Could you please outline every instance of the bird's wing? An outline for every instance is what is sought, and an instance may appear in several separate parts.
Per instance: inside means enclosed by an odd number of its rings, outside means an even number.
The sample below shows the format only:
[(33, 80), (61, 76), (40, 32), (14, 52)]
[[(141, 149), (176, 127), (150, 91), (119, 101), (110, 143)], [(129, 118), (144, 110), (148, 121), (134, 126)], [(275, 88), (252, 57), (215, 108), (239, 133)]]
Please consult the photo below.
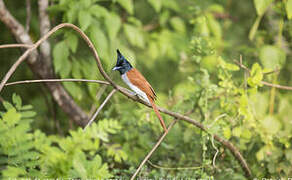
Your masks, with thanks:
[(128, 79), (130, 80), (132, 84), (136, 86), (144, 92), (145, 92), (147, 96), (151, 98), (151, 99), (148, 100), (156, 100), (156, 94), (155, 92), (149, 83), (144, 77), (137, 69), (133, 68), (131, 70), (127, 72)]

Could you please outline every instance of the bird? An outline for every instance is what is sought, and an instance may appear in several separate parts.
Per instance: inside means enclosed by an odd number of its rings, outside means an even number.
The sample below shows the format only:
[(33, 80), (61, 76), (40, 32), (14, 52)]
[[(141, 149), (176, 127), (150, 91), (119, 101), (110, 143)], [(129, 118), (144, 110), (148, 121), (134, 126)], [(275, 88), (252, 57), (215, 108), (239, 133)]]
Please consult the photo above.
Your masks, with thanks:
[(144, 100), (149, 103), (152, 107), (157, 116), (160, 121), (161, 125), (165, 132), (167, 132), (167, 129), (163, 120), (159, 112), (157, 107), (154, 102), (157, 98), (157, 96), (154, 90), (150, 84), (140, 72), (130, 64), (128, 60), (123, 56), (119, 50), (118, 48), (117, 50), (117, 62), (115, 66), (114, 66), (112, 70), (115, 71), (119, 71), (121, 77), (125, 84), (126, 84), (134, 91), (135, 95), (137, 95)]

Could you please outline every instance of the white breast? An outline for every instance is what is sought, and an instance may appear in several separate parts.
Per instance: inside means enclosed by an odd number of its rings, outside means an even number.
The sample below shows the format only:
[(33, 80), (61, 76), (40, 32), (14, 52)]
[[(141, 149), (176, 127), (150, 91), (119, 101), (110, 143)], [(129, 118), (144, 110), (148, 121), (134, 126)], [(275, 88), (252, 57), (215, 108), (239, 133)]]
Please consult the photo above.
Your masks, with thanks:
[(150, 104), (150, 103), (146, 94), (147, 93), (145, 93), (136, 86), (131, 83), (128, 78), (125, 72), (123, 75), (121, 75), (122, 80), (135, 92), (138, 96), (142, 98), (147, 102)]

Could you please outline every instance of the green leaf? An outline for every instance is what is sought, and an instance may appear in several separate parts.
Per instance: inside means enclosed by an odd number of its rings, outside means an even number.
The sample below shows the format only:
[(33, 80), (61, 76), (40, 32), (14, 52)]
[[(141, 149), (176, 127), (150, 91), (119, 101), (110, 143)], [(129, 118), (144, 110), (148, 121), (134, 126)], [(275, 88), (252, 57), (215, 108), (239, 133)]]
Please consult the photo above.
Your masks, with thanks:
[(265, 118), (261, 121), (260, 121), (262, 126), (266, 132), (267, 132), (271, 135), (277, 134), (280, 130), (282, 125), (281, 124), (279, 120), (272, 116), (268, 116)]
[(6, 110), (13, 109), (14, 109), (14, 106), (7, 101), (3, 101), (3, 105)]
[(21, 115), (18, 113), (17, 113), (15, 108), (12, 108), (10, 109), (4, 114), (2, 118), (4, 122), (6, 122), (8, 126), (8, 127), (12, 127), (13, 126), (19, 122), (21, 118)]
[(85, 154), (81, 151), (77, 153), (76, 153), (73, 160), (73, 166), (75, 171), (77, 172), (79, 178), (80, 176), (81, 178), (82, 179), (87, 179), (87, 173), (86, 169), (84, 165), (84, 163), (86, 160)]
[(91, 4), (92, 3), (91, 0), (84, 0), (80, 1), (85, 9), (89, 8), (89, 7)]
[(178, 32), (183, 33), (187, 32), (186, 31), (185, 23), (184, 22), (181, 18), (177, 17), (174, 17), (170, 19), (170, 23), (173, 28), (174, 29)]
[(263, 78), (263, 74), (261, 66), (257, 63), (253, 64), (250, 74), (250, 76), (247, 81), (250, 86), (253, 87), (260, 85), (261, 85), (261, 82)]
[(36, 114), (36, 112), (32, 111), (23, 111), (25, 112), (21, 112), (21, 117), (24, 118), (30, 118), (35, 116)]
[(226, 139), (230, 139), (231, 137), (231, 131), (229, 127), (225, 127), (223, 130), (223, 134)]
[(109, 14), (108, 10), (105, 8), (101, 6), (94, 4), (96, 5), (92, 5), (89, 10), (89, 12), (93, 15), (98, 18), (105, 17), (107, 17)]
[(79, 12), (78, 17), (78, 21), (80, 25), (82, 30), (85, 31), (89, 26), (91, 22), (92, 17), (90, 13), (91, 12), (85, 11), (83, 11), (83, 10)]
[(3, 170), (2, 174), (5, 179), (7, 178), (8, 179), (14, 179), (15, 176), (15, 178), (19, 177), (23, 177), (27, 176), (27, 171), (26, 173), (25, 167), (15, 167), (9, 166), (4, 170)]
[(132, 45), (135, 46), (142, 48), (145, 46), (143, 34), (141, 30), (134, 26), (127, 24), (125, 24), (124, 27), (124, 31), (126, 35), (126, 36)]
[(108, 15), (105, 20), (105, 24), (108, 34), (109, 37), (112, 42), (116, 37), (117, 34), (120, 29), (121, 25), (121, 21), (119, 16), (117, 14), (113, 13), (112, 13)]
[(67, 82), (63, 83), (65, 87), (73, 97), (79, 100), (81, 100), (83, 95), (83, 93), (80, 87), (74, 82)]
[(242, 133), (242, 129), (239, 127), (235, 127), (232, 131), (233, 136), (240, 137)]
[(268, 7), (273, 1), (274, 0), (254, 0), (254, 6), (255, 4), (256, 11), (258, 15), (258, 16), (262, 16), (265, 12)]
[(17, 109), (20, 109), (22, 105), (22, 101), (20, 97), (21, 96), (19, 96), (14, 93), (13, 92), (12, 99), (12, 100), (15, 105)]
[(221, 27), (219, 23), (213, 16), (214, 15), (209, 14), (205, 17), (207, 17), (207, 21), (208, 27), (211, 32), (216, 38), (220, 40), (222, 36), (222, 32)]
[(287, 18), (290, 20), (292, 19), (292, 0), (287, 0), (286, 5)]
[(133, 15), (134, 11), (133, 1), (131, 0), (117, 0), (117, 1), (122, 7), (126, 9), (129, 14)]
[(80, 64), (78, 60), (74, 59), (72, 62), (72, 74), (73, 78), (79, 79), (77, 78), (82, 78), (81, 71), (82, 66)]
[(53, 51), (54, 63), (55, 71), (61, 75), (61, 77), (67, 77), (71, 71), (71, 64), (68, 59), (69, 53), (69, 49), (65, 42), (66, 41), (62, 41), (58, 43), (57, 43), (54, 48)]
[(66, 42), (68, 47), (70, 48), (73, 53), (75, 53), (77, 49), (78, 43), (78, 39), (77, 35), (73, 34), (75, 33), (70, 32), (65, 34), (66, 38)]
[(160, 12), (162, 5), (162, 1), (160, 0), (148, 0), (149, 4), (154, 8), (156, 12)]
[(260, 50), (259, 55), (260, 60), (264, 67), (264, 68), (268, 68), (272, 69), (281, 68), (285, 63), (286, 59), (286, 55), (284, 51), (276, 47), (277, 46), (265, 45), (267, 46), (263, 46)]
[(96, 26), (92, 26), (89, 31), (89, 36), (93, 43), (96, 49), (101, 55), (102, 58), (107, 58), (108, 56), (108, 39), (107, 39), (105, 34), (104, 33), (100, 28)]

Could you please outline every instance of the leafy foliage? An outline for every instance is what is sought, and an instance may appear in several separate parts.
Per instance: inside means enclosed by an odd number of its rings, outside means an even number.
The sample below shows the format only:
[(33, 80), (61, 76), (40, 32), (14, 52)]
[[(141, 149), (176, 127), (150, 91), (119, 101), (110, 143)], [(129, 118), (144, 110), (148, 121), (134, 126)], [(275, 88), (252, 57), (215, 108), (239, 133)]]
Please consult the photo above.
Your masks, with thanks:
[[(226, 0), (219, 1), (211, 0), (147, 0), (143, 1), (123, 0), (109, 1), (87, 0), (54, 0), (48, 10), (53, 24), (68, 22), (77, 25), (88, 35), (98, 52), (105, 69), (116, 82), (121, 83), (117, 74), (112, 74), (110, 70), (116, 59), (115, 51), (118, 47), (132, 64), (142, 72), (155, 89), (159, 98), (157, 104), (174, 111), (184, 113), (207, 126), (208, 133), (201, 131), (189, 124), (180, 122), (175, 125), (150, 160), (139, 175), (142, 178), (166, 178), (245, 179), (240, 166), (231, 153), (213, 139), (213, 133), (231, 142), (238, 148), (249, 165), (255, 178), (270, 178), (291, 177), (292, 154), (291, 145), (291, 113), (292, 103), (291, 92), (263, 86), (262, 81), (291, 86), (292, 65), (291, 61), (292, 13), (291, 7), (292, 0), (281, 1), (267, 0), (234, 1)], [(32, 103), (36, 108), (36, 116), (31, 106), (23, 106), (19, 97), (14, 94), (12, 99), (13, 105), (7, 102), (2, 103), (5, 110), (1, 115), (0, 160), (2, 177), (51, 177), (102, 178), (111, 177), (128, 179), (145, 155), (152, 147), (160, 135), (161, 128), (153, 111), (116, 94), (99, 115), (98, 122), (84, 132), (71, 124), (67, 117), (55, 107), (50, 98), (44, 99), (37, 86), (18, 86), (2, 92), (3, 99), (8, 99), (14, 91), (22, 94), (24, 102)], [(74, 78), (101, 79), (91, 54), (75, 32), (68, 30), (63, 30), (51, 39), (54, 70), (62, 78)], [(90, 110), (99, 105), (109, 92), (108, 88), (95, 84), (67, 83), (63, 85), (82, 109), (90, 114)], [(24, 24), (25, 3), (21, 2), (7, 1), (7, 5), (12, 12)], [(17, 54), (2, 50), (0, 54), (3, 60), (0, 73), (6, 71)], [(24, 67), (16, 75), (13, 80), (33, 77)], [(31, 37), (38, 39), (37, 18), (32, 18)], [(8, 31), (4, 31), (0, 36), (5, 42), (13, 43)], [(234, 58), (240, 63), (240, 54), (243, 57), (241, 63), (251, 71), (246, 71), (234, 63)], [(168, 123), (173, 120), (167, 116), (161, 115)], [(37, 17), (37, 10), (33, 8), (33, 17)], [(24, 153), (31, 154), (27, 156), (19, 156)], [(219, 155), (213, 159), (218, 149)], [(58, 123), (61, 130), (57, 132)]]
[(30, 124), (36, 113), (32, 109), (32, 105), (26, 105), (22, 106), (21, 98), (17, 95), (13, 93), (13, 105), (8, 102), (3, 102), (6, 111), (1, 113), (0, 124), (1, 122), (0, 154), (1, 160), (2, 178), (22, 177), (39, 178), (55, 178), (59, 177), (78, 178), (86, 179), (87, 178), (107, 178), (112, 177), (107, 163), (102, 163), (102, 154), (99, 149), (104, 148), (108, 157), (114, 157), (115, 162), (120, 162), (127, 159), (127, 155), (121, 150), (114, 150), (120, 148), (120, 144), (110, 145), (106, 143), (110, 143), (109, 138), (110, 134), (114, 134), (118, 133), (121, 127), (117, 121), (106, 119), (102, 120), (97, 124), (93, 123), (86, 131), (79, 129), (75, 131), (70, 131), (67, 137), (54, 136), (47, 136), (39, 130), (32, 131)]

